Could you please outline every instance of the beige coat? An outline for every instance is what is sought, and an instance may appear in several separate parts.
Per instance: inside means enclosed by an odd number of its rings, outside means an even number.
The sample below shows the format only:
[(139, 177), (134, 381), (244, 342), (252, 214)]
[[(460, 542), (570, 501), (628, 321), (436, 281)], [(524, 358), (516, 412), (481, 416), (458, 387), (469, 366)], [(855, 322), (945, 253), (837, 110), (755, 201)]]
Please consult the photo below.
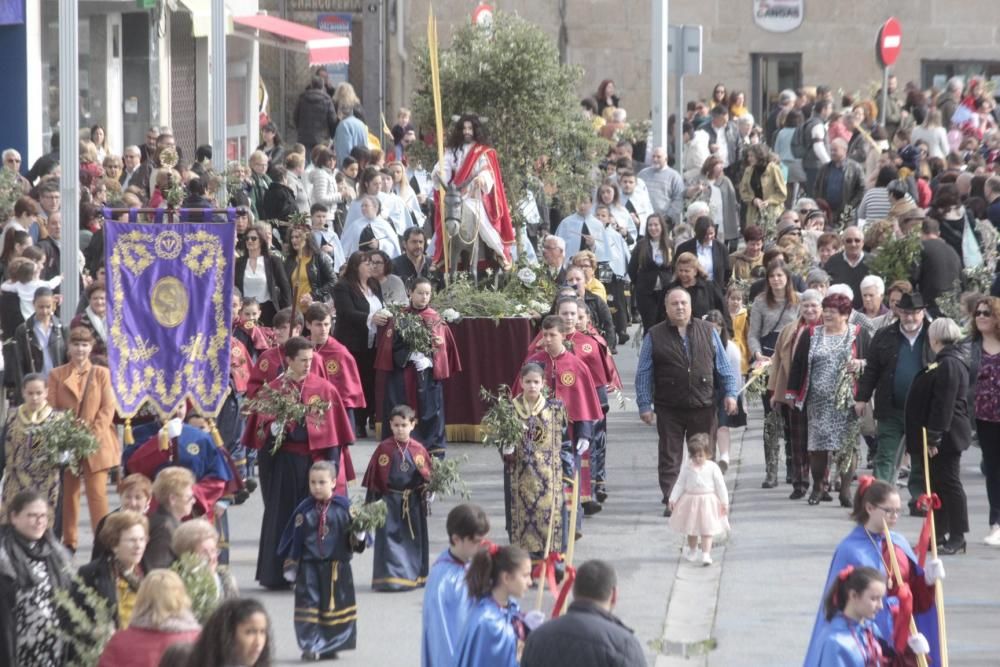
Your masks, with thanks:
[(798, 334), (802, 319), (798, 318), (793, 322), (787, 324), (780, 333), (771, 360), (772, 361), (768, 379), (768, 389), (772, 391), (777, 403), (791, 405), (792, 403), (784, 399), (786, 392), (789, 374), (794, 354), (795, 345), (799, 338)]
[[(88, 360), (80, 373), (71, 363), (56, 367), (50, 372), (48, 380), (48, 402), (54, 408), (79, 412), (80, 418), (90, 427), (100, 444), (98, 451), (87, 459), (86, 469), (90, 472), (111, 469), (121, 464), (121, 446), (114, 427), (115, 401), (112, 391), (110, 372), (106, 367), (92, 365)], [(84, 397), (84, 387), (91, 367), (94, 372)]]

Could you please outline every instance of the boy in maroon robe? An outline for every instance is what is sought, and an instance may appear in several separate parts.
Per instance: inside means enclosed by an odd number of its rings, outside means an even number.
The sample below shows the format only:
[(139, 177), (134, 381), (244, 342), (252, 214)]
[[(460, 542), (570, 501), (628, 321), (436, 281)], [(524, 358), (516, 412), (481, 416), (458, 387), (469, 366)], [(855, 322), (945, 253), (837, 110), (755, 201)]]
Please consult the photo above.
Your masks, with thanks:
[[(276, 346), (261, 353), (250, 372), (246, 390), (246, 398), (253, 398), (262, 385), (269, 383), (285, 371), (283, 347), (289, 338), (299, 336), (302, 329), (303, 320), (301, 314), (288, 307), (278, 312), (273, 320)], [(314, 352), (313, 359), (310, 372), (326, 380), (327, 375), (323, 363), (322, 355)]]
[(380, 411), (383, 435), (389, 432), (389, 415), (394, 407), (404, 404), (416, 407), (416, 422), (415, 436), (432, 455), (443, 459), (446, 448), (446, 424), (444, 411), (443, 382), (453, 374), (462, 371), (456, 343), (449, 327), (429, 304), (432, 296), (432, 284), (427, 278), (417, 278), (413, 283), (410, 306), (403, 312), (419, 315), (430, 330), (434, 348), (429, 355), (411, 348), (395, 330), (395, 321), (391, 320), (378, 335), (375, 368), (380, 374), (376, 385), (377, 407)]
[(355, 423), (353, 410), (367, 407), (356, 361), (346, 347), (330, 335), (332, 320), (328, 307), (321, 303), (313, 303), (306, 311), (304, 317), (309, 339), (322, 361), (322, 366), (328, 381), (335, 386), (340, 394), (352, 424)]
[(285, 438), (280, 448), (273, 453), (274, 439), (279, 427), (274, 416), (255, 411), (249, 414), (244, 439), (246, 446), (260, 451), (259, 462), (262, 497), (265, 505), (256, 577), (264, 587), (281, 588), (288, 586), (283, 577), (281, 560), (276, 554), (278, 542), (289, 519), (297, 506), (309, 495), (308, 470), (313, 462), (321, 460), (332, 461), (337, 467), (337, 494), (346, 494), (346, 483), (355, 477), (348, 446), (354, 441), (353, 430), (337, 389), (327, 381), (309, 371), (315, 359), (312, 344), (304, 338), (292, 337), (284, 345), (284, 372), (267, 384), (271, 389), (293, 397), (310, 408), (303, 423), (285, 423)]

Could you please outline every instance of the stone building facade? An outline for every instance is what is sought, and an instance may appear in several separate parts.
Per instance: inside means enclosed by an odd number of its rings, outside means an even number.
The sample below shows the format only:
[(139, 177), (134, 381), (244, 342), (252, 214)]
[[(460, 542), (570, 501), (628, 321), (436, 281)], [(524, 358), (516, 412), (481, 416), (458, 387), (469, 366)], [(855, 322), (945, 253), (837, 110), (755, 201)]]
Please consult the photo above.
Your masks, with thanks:
[[(748, 107), (756, 115), (782, 88), (826, 84), (845, 92), (867, 94), (881, 85), (881, 71), (875, 59), (876, 31), (886, 18), (895, 15), (903, 26), (903, 50), (894, 69), (901, 83), (913, 80), (926, 88), (952, 75), (981, 75), (1000, 78), (1000, 2), (993, 0), (669, 0), (669, 23), (703, 25), (703, 75), (684, 78), (685, 99), (708, 98), (716, 81), (746, 93)], [(496, 10), (514, 12), (544, 28), (559, 44), (565, 61), (582, 66), (585, 72), (579, 94), (593, 94), (602, 78), (614, 79), (631, 118), (646, 118), (650, 112), (651, 0), (492, 0)], [(425, 43), (428, 0), (284, 0), (292, 10), (288, 18), (315, 26), (318, 14), (329, 10), (353, 12), (355, 44), (352, 54), (350, 76), (371, 114), (373, 85), (364, 86), (363, 80), (377, 78), (379, 41), (385, 53), (382, 96), (386, 116), (391, 123), (395, 108), (410, 101), (415, 85), (407, 58)], [(478, 0), (434, 0), (441, 43), (446, 46), (455, 28), (470, 21)], [(285, 73), (295, 72), (294, 88), (286, 87), (289, 108), (304, 84), (304, 57), (289, 55)], [(271, 90), (275, 81), (265, 48), (261, 49), (261, 74)], [(373, 22), (385, 18), (381, 41)], [(675, 104), (671, 81), (668, 100), (672, 111)], [(279, 1), (261, 0), (262, 9)]]

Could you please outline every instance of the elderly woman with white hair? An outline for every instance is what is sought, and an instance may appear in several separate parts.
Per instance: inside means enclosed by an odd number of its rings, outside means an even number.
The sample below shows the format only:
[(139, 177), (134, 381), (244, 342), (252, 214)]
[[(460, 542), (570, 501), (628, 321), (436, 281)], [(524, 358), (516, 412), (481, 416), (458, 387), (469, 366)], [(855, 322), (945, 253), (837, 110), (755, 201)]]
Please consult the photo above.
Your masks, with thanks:
[(929, 463), (927, 474), (932, 492), (940, 498), (941, 507), (933, 512), (938, 541), (945, 540), (938, 552), (944, 554), (966, 553), (965, 535), (969, 529), (966, 495), (960, 479), (961, 455), (971, 444), (971, 429), (967, 401), (969, 378), (969, 361), (960, 344), (963, 332), (951, 318), (939, 318), (930, 324), (928, 331), (929, 344), (936, 357), (934, 362), (919, 372), (914, 379), (907, 397), (904, 413), (904, 424), (907, 450), (912, 457), (922, 458), (926, 446)]
[(879, 276), (871, 274), (862, 279), (860, 287), (863, 304), (863, 308), (861, 312), (867, 317), (872, 320), (885, 314), (890, 311), (883, 301), (885, 290), (885, 281)]

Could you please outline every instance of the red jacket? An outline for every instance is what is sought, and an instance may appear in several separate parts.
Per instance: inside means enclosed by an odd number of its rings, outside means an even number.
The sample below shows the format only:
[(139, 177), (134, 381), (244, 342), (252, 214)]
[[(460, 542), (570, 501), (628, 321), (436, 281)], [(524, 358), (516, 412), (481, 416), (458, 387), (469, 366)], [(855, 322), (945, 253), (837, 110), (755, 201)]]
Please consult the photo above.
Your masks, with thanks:
[(148, 628), (130, 627), (116, 632), (103, 651), (98, 663), (98, 667), (157, 667), (163, 654), (168, 647), (176, 643), (194, 643), (201, 632), (191, 618), (191, 623), (176, 622), (177, 627), (172, 631), (167, 629), (157, 630)]

